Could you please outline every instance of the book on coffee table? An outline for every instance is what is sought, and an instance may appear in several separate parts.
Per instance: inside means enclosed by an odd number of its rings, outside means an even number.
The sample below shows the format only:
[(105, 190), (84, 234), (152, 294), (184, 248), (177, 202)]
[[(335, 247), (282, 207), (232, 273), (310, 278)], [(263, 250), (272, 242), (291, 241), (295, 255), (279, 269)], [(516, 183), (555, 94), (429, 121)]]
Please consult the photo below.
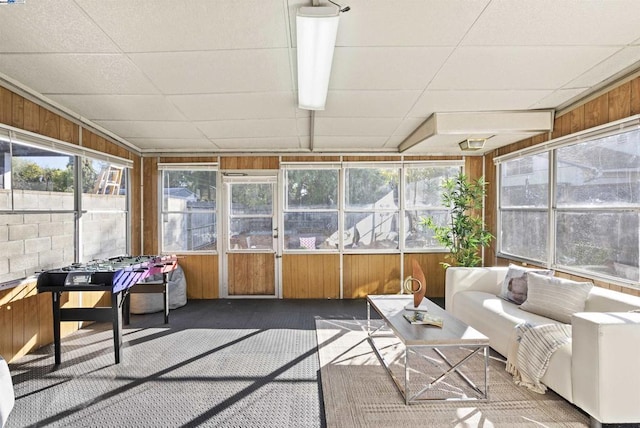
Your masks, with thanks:
[(417, 311), (418, 312), (406, 311), (403, 315), (406, 320), (412, 324), (417, 325), (430, 325), (438, 327), (443, 327), (443, 320), (439, 317), (425, 312)]
[(422, 301), (417, 307), (412, 303), (408, 303), (405, 307), (404, 309), (408, 311), (427, 312), (428, 312), (428, 307), (426, 303), (427, 302)]

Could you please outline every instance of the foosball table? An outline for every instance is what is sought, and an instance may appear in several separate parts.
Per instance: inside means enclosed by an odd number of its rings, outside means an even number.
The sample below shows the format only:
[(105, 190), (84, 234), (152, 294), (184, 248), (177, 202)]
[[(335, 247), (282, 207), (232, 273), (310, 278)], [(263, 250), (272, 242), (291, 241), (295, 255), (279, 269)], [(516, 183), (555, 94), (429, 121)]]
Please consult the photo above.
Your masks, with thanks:
[[(115, 363), (119, 363), (122, 356), (122, 337), (123, 311), (128, 322), (128, 306), (123, 304), (128, 300), (128, 295), (138, 287), (140, 292), (164, 292), (165, 323), (168, 323), (168, 274), (177, 268), (177, 256), (164, 256), (146, 255), (144, 256), (122, 256), (101, 260), (96, 260), (86, 263), (78, 263), (68, 266), (42, 272), (37, 277), (37, 288), (39, 293), (50, 292), (52, 296), (55, 365), (61, 364), (60, 323), (64, 321), (91, 321), (106, 322), (111, 321), (113, 330)], [(111, 299), (111, 307), (81, 307), (61, 308), (61, 293), (73, 291), (109, 292)], [(162, 282), (147, 284), (143, 282), (154, 275), (162, 275)]]

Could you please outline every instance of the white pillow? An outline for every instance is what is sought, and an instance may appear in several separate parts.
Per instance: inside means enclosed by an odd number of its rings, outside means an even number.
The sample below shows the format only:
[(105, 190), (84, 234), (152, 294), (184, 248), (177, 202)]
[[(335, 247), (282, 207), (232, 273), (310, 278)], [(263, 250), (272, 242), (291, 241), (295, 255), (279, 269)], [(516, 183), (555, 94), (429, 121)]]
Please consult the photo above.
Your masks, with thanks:
[(528, 286), (528, 274), (532, 272), (550, 276), (553, 276), (554, 272), (552, 270), (528, 268), (510, 264), (502, 285), (501, 292), (498, 297), (499, 297), (519, 305), (523, 303), (527, 298)]
[(590, 282), (578, 282), (562, 278), (545, 276), (534, 273), (528, 273), (528, 295), (527, 299), (520, 307), (520, 309), (565, 323), (571, 324), (571, 314), (584, 311), (586, 300), (594, 284)]

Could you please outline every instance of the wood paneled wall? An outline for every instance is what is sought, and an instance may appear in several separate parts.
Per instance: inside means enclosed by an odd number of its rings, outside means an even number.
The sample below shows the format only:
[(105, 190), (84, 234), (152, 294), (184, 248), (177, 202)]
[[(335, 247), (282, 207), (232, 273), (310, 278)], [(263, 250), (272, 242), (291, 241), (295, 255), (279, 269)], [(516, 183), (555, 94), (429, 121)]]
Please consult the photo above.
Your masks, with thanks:
[[(486, 221), (492, 233), (497, 237), (497, 194), (494, 159), (496, 157), (529, 147), (535, 146), (544, 142), (638, 114), (640, 114), (640, 76), (615, 87), (604, 93), (579, 105), (567, 112), (555, 118), (553, 132), (541, 134), (498, 149), (485, 156), (485, 165), (486, 177), (489, 182), (486, 209)], [(511, 260), (496, 257), (496, 250), (497, 244), (495, 240), (490, 248), (485, 251), (485, 265), (507, 265)], [(602, 281), (593, 281), (596, 285), (634, 295), (640, 295), (640, 290), (631, 289)], [(564, 276), (584, 281), (593, 279), (578, 276), (558, 273), (557, 276)]]
[(283, 298), (302, 299), (336, 299), (340, 297), (340, 254), (285, 254), (282, 258), (282, 288)]
[[(0, 87), (0, 123), (18, 128), (69, 143), (79, 145), (113, 155), (132, 160), (135, 164), (130, 176), (129, 192), (132, 196), (132, 204), (130, 208), (132, 229), (131, 244), (133, 254), (137, 254), (140, 249), (140, 202), (140, 180), (135, 178), (140, 176), (140, 158), (126, 149), (82, 127), (78, 124), (47, 109), (5, 88)], [(34, 281), (25, 281), (25, 283), (10, 289), (0, 291), (0, 353), (7, 361), (11, 361), (53, 341), (52, 303), (50, 293), (38, 294)], [(81, 303), (84, 308), (109, 303), (109, 298), (100, 293), (69, 293), (63, 293), (62, 298), (63, 306), (78, 307)], [(64, 322), (61, 327), (61, 334), (64, 336), (78, 330), (79, 322)]]
[(327, 156), (309, 155), (304, 156), (282, 156), (282, 162), (340, 162), (341, 158), (340, 156)]
[(446, 253), (413, 253), (404, 255), (404, 273), (403, 277), (406, 278), (412, 274), (411, 262), (413, 258), (418, 262), (425, 276), (426, 284), (425, 296), (431, 298), (440, 298), (445, 296), (444, 282), (445, 280), (445, 268), (440, 264), (446, 262)]
[(142, 233), (143, 253), (148, 254), (154, 254), (159, 252), (160, 246), (159, 244), (158, 217), (160, 206), (158, 199), (158, 195), (159, 175), (157, 166), (159, 158), (155, 157), (144, 157), (142, 160), (142, 187), (143, 191), (142, 198)]
[(400, 254), (345, 254), (343, 257), (343, 297), (346, 299), (365, 298), (368, 294), (396, 294), (400, 292), (401, 283), (400, 260)]
[(5, 88), (0, 87), (0, 122), (12, 126), (70, 143), (76, 144), (80, 144), (80, 127), (76, 124), (13, 92)]
[(184, 272), (187, 285), (187, 299), (217, 299), (219, 296), (218, 282), (219, 274), (218, 255), (197, 255), (191, 254), (189, 255), (181, 255), (178, 262)]
[(279, 169), (279, 157), (275, 156), (253, 156), (249, 157), (237, 156), (230, 156), (220, 158), (220, 170), (232, 170), (255, 169)]

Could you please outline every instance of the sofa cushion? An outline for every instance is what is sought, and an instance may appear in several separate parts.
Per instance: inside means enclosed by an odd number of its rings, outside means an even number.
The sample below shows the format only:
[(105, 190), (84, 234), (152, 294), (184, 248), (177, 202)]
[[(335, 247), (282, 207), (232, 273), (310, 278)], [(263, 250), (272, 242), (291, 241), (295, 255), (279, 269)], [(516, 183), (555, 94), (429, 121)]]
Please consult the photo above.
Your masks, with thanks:
[(611, 290), (600, 287), (593, 287), (590, 292), (585, 305), (585, 312), (625, 312), (633, 310), (640, 309), (640, 297)]
[(527, 299), (520, 307), (520, 309), (556, 320), (565, 323), (570, 324), (572, 314), (584, 311), (587, 298), (594, 285), (590, 282), (578, 282), (563, 278), (555, 277), (550, 277), (530, 272), (528, 284), (528, 295)]
[(525, 321), (535, 324), (558, 323), (545, 317), (519, 310), (517, 305), (502, 299), (492, 294), (480, 291), (464, 291), (454, 294), (453, 315), (462, 321), (489, 337), (491, 347), (496, 351), (506, 357), (512, 340), (515, 326)]
[(506, 275), (504, 279), (499, 297), (519, 305), (523, 303), (527, 298), (528, 282), (528, 273), (536, 273), (544, 275), (553, 276), (554, 272), (553, 270), (527, 268), (511, 264), (510, 264)]

